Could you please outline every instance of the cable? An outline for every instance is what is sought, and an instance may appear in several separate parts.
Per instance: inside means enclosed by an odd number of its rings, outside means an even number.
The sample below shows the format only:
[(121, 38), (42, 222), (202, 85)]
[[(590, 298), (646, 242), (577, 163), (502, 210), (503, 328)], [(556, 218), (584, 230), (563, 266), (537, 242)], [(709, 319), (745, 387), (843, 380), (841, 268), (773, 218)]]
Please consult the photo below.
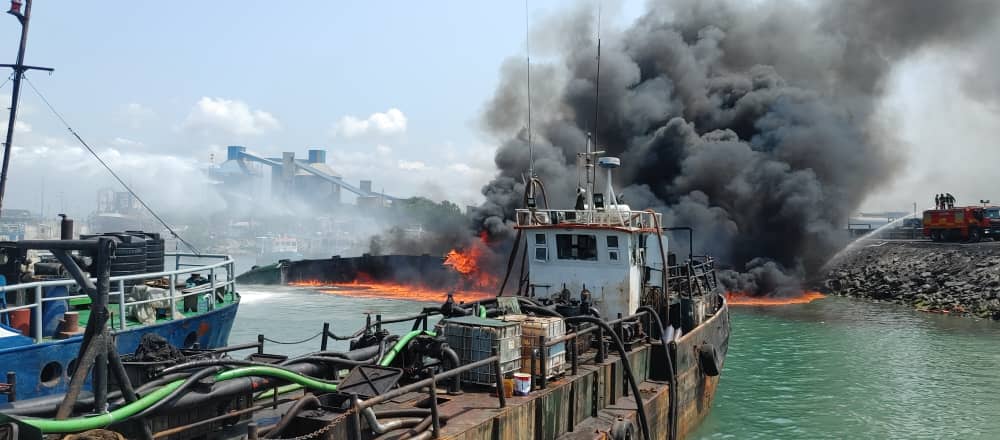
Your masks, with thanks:
[(287, 342), (279, 341), (268, 338), (262, 338), (266, 341), (277, 344), (282, 345), (295, 345), (300, 344), (311, 341), (322, 335), (322, 330), (314, 335), (304, 339), (297, 341)]
[(172, 236), (181, 242), (191, 250), (196, 256), (201, 256), (201, 252), (194, 246), (183, 238), (170, 226), (110, 167), (82, 138), (34, 85), (26, 75), (21, 75), (27, 82), (30, 88), (34, 91), (50, 110), (63, 124), (68, 130), (98, 161), (152, 216), (171, 233)]

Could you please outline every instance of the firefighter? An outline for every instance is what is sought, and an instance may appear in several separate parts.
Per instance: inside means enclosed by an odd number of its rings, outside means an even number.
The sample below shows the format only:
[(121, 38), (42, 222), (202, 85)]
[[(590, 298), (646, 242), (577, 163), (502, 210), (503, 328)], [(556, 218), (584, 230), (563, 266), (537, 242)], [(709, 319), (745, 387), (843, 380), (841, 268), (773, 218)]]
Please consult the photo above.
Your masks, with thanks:
[(954, 196), (949, 193), (946, 193), (947, 209), (951, 209), (954, 208), (955, 199)]
[(941, 209), (941, 196), (940, 194), (936, 194), (935, 197), (935, 209)]

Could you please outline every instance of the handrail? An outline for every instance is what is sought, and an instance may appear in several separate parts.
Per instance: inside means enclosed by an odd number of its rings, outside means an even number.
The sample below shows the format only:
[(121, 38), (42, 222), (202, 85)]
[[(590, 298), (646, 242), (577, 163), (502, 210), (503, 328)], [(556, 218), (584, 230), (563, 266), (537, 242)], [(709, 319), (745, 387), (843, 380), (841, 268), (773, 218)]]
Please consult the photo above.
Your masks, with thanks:
[[(228, 294), (235, 292), (235, 261), (230, 256), (221, 254), (198, 254), (178, 252), (165, 252), (163, 256), (176, 258), (175, 265), (180, 266), (180, 259), (184, 257), (200, 259), (222, 259), (219, 262), (191, 267), (177, 268), (173, 270), (111, 277), (110, 284), (118, 288), (108, 294), (118, 298), (119, 329), (126, 329), (126, 307), (165, 301), (169, 301), (171, 313), (166, 318), (173, 321), (176, 308), (176, 300), (216, 291), (221, 288)], [(53, 297), (43, 297), (43, 288), (70, 286), (78, 285), (75, 280), (68, 278), (0, 286), (0, 294), (35, 289), (35, 299), (32, 303), (13, 306), (0, 309), (0, 314), (25, 309), (33, 309), (35, 322), (42, 323), (42, 306), (46, 302), (84, 298), (90, 298), (85, 294), (70, 294)], [(169, 296), (142, 300), (127, 301), (125, 285), (125, 281), (157, 279), (168, 278), (169, 288)], [(176, 287), (178, 276), (209, 270), (209, 282), (185, 289), (178, 293)], [(33, 337), (37, 343), (44, 339), (42, 325), (35, 325)], [(216, 279), (215, 271), (222, 267), (227, 273), (224, 279)], [(210, 311), (215, 308), (215, 296), (210, 294), (208, 307)], [(96, 277), (90, 279), (96, 282)]]

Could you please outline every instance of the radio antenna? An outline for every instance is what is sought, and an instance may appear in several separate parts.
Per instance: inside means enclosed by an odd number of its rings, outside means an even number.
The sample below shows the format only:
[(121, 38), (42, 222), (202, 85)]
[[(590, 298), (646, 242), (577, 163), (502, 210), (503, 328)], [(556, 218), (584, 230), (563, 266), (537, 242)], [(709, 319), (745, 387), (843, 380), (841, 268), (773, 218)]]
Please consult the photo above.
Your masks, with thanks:
[[(595, 112), (594, 117), (595, 119), (593, 131), (593, 149), (595, 152), (599, 150), (599, 140), (598, 135), (599, 123), (599, 96), (601, 48), (601, 40), (600, 36), (601, 28), (601, 16), (602, 14), (600, 1), (598, 1), (597, 28), (597, 43), (596, 66), (595, 89)], [(596, 182), (596, 170), (592, 166), (591, 171), (594, 174), (592, 178)]]
[(531, 120), (531, 78), (530, 69), (531, 65), (530, 60), (530, 30), (529, 15), (528, 0), (525, 0), (525, 25), (526, 41), (527, 85), (527, 141), (529, 153), (529, 178), (534, 178), (533, 165), (533, 154)]

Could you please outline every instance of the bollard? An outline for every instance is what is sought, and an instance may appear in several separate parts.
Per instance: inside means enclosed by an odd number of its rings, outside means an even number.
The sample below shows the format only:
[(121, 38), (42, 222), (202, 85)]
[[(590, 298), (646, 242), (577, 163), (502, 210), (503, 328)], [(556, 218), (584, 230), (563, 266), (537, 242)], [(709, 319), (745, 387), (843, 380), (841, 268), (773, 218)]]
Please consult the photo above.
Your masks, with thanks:
[(6, 377), (8, 386), (7, 397), (7, 402), (15, 402), (17, 398), (16, 391), (16, 373), (12, 371), (8, 371)]
[(329, 328), (330, 326), (328, 322), (324, 322), (323, 327), (321, 341), (321, 351), (327, 351), (328, 343)]
[(257, 338), (258, 344), (258, 354), (263, 354), (264, 350), (264, 335), (262, 334), (258, 334)]
[(254, 422), (250, 422), (247, 427), (247, 436), (248, 440), (258, 440), (258, 425)]

